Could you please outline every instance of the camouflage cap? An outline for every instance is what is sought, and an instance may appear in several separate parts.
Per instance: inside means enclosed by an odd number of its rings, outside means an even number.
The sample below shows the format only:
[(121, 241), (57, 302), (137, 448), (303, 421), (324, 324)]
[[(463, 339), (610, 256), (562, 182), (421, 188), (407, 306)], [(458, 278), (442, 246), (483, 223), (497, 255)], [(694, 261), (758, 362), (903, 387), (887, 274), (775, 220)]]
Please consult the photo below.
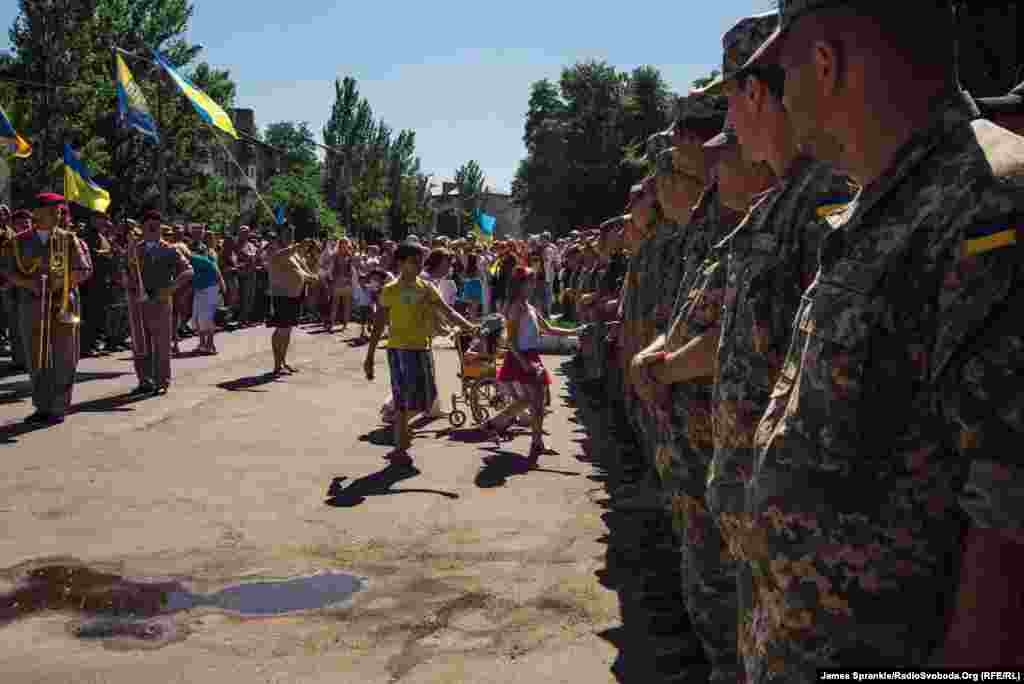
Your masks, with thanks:
[(703, 147), (708, 149), (723, 148), (739, 144), (738, 138), (734, 127), (729, 123), (720, 134), (709, 140), (705, 143)]
[(672, 146), (673, 131), (673, 127), (667, 129), (654, 134), (649, 137), (646, 144), (646, 155), (640, 159), (643, 163), (656, 162), (660, 153)]
[(723, 64), (721, 73), (709, 84), (692, 92), (712, 94), (720, 92), (723, 84), (741, 72), (758, 49), (773, 33), (778, 25), (779, 17), (776, 11), (747, 17), (742, 19), (723, 36)]
[[(771, 64), (777, 61), (782, 42), (781, 38), (792, 28), (796, 21), (805, 15), (826, 9), (841, 8), (860, 8), (874, 5), (891, 4), (893, 0), (777, 0), (778, 8), (778, 24), (774, 31), (748, 59), (742, 68), (750, 68), (758, 64)], [(948, 10), (952, 19), (953, 15), (951, 0), (902, 0), (898, 5), (902, 14), (913, 20), (918, 10), (927, 8), (933, 10)]]
[(976, 103), (984, 116), (995, 114), (1011, 114), (1024, 113), (1024, 83), (1021, 83), (1012, 90), (1007, 95), (995, 97), (977, 98)]
[(603, 222), (600, 227), (600, 231), (602, 236), (606, 235), (610, 232), (620, 229), (624, 224), (623, 216), (617, 216)]

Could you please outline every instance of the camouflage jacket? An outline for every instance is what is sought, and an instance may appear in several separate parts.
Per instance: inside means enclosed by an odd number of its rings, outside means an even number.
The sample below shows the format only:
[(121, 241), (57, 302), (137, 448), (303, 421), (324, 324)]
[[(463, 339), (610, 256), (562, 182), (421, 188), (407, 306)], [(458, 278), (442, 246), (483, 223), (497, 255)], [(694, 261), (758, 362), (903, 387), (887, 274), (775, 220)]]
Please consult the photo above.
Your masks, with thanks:
[(945, 613), (954, 599), (963, 528), (958, 498), (975, 525), (1000, 528), (1020, 539), (1024, 506), (1024, 458), (1019, 447), (1024, 429), (1024, 338), (1022, 256), (1016, 237), (1024, 206), (1024, 140), (981, 119), (968, 95), (958, 93), (954, 101), (935, 103), (933, 124), (908, 140), (886, 172), (829, 222), (836, 228), (823, 241), (819, 274), (803, 298), (789, 351), (755, 440), (756, 462), (748, 493), (748, 516), (724, 520), (731, 546), (751, 567), (753, 604), (742, 618), (740, 640), (751, 681), (812, 681), (815, 668), (871, 662), (874, 667), (920, 667), (943, 639)]
[(725, 290), (712, 407), (715, 456), (708, 474), (709, 504), (715, 513), (745, 511), (745, 487), (753, 468), (753, 443), (757, 426), (766, 409), (792, 335), (793, 322), (803, 293), (813, 280), (818, 267), (818, 253), (823, 235), (830, 229), (825, 217), (847, 207), (855, 191), (847, 177), (836, 173), (826, 164), (803, 157), (796, 159), (784, 179), (757, 200), (744, 221), (714, 249), (725, 256)]
[(683, 278), (687, 260), (687, 242), (692, 230), (692, 225), (682, 226), (676, 223), (671, 223), (666, 226), (666, 233), (659, 249), (659, 266), (656, 278), (652, 283), (654, 291), (650, 294), (654, 300), (654, 320), (657, 334), (667, 333), (680, 286)]
[[(716, 326), (720, 310), (722, 287), (714, 282), (717, 262), (707, 260), (709, 246), (719, 241), (735, 227), (741, 217), (719, 205), (717, 186), (712, 186), (703, 195), (694, 212), (687, 235), (686, 245), (687, 263), (701, 263), (705, 268), (693, 268), (694, 273), (682, 275), (665, 347), (666, 352), (676, 351), (702, 332)], [(677, 489), (696, 495), (703, 493), (707, 469), (713, 453), (711, 434), (711, 384), (709, 380), (675, 384), (669, 387), (664, 400), (655, 410), (661, 439), (656, 461), (659, 473)]]

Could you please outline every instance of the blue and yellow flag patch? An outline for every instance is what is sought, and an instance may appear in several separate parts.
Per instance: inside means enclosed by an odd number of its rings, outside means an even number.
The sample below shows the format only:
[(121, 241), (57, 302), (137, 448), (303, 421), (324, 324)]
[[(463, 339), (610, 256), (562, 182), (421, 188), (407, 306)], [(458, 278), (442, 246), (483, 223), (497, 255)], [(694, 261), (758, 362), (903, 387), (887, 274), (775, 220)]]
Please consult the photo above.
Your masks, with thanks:
[(816, 214), (819, 218), (824, 219), (842, 212), (846, 209), (853, 200), (853, 196), (836, 196), (827, 198), (820, 203), (816, 210)]
[(962, 251), (964, 256), (976, 256), (997, 249), (1017, 244), (1017, 228), (1004, 222), (987, 226), (969, 228), (967, 232)]

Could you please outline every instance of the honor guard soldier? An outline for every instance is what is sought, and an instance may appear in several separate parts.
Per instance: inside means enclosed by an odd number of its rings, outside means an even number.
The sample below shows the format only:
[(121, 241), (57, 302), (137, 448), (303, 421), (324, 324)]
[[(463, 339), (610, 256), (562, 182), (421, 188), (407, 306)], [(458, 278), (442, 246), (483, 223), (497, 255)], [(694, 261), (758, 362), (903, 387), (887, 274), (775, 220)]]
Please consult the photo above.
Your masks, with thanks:
[(172, 310), (175, 293), (192, 279), (193, 271), (186, 257), (171, 244), (161, 239), (161, 214), (151, 209), (144, 214), (142, 242), (131, 241), (129, 251), (129, 276), (127, 280), (129, 296), (133, 301), (138, 320), (133, 330), (133, 340), (136, 373), (140, 382), (135, 394), (166, 394), (171, 380)]
[(845, 171), (863, 189), (846, 209), (826, 217), (833, 229), (822, 238), (819, 269), (795, 316), (792, 340), (755, 437), (753, 468), (746, 490), (747, 521), (729, 540), (754, 579), (749, 595), (742, 591), (747, 682), (818, 682), (821, 669), (870, 665), (881, 670), (932, 666), (983, 669), (1024, 664), (1019, 606), (1024, 593), (1018, 569), (1024, 560), (1024, 390), (1024, 274), (1020, 237), (1024, 207), (1024, 139), (980, 117), (974, 100), (960, 88), (956, 73), (956, 26), (950, 4), (935, 0), (788, 0), (779, 3), (780, 26), (745, 67), (777, 63), (785, 73), (783, 101), (801, 148)]
[(18, 290), (18, 308), (20, 329), (31, 377), (33, 403), (37, 411), (25, 420), (30, 423), (55, 424), (63, 422), (71, 403), (79, 354), (80, 305), (77, 288), (79, 284), (90, 277), (92, 269), (86, 248), (72, 233), (58, 227), (64, 223), (65, 199), (58, 194), (44, 193), (36, 196), (33, 217), (34, 230), (25, 230), (14, 237), (10, 256), (4, 261), (7, 278)]

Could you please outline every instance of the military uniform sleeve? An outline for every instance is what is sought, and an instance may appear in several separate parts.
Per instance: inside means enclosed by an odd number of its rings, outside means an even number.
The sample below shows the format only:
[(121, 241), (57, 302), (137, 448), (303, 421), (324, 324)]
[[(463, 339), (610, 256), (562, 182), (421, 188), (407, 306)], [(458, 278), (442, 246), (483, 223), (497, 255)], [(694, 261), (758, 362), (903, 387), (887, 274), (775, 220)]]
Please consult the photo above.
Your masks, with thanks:
[(717, 328), (720, 323), (723, 305), (726, 294), (727, 278), (727, 271), (724, 255), (718, 251), (714, 251), (702, 266), (687, 294), (689, 311), (688, 333), (691, 338), (699, 337)]
[(942, 365), (942, 402), (954, 441), (969, 466), (968, 478), (961, 495), (961, 504), (975, 526), (1002, 530), (1024, 544), (1024, 356), (1024, 276), (1024, 245), (1011, 242), (1022, 230), (1006, 223), (975, 230), (964, 238), (961, 254), (944, 276), (936, 361)]

